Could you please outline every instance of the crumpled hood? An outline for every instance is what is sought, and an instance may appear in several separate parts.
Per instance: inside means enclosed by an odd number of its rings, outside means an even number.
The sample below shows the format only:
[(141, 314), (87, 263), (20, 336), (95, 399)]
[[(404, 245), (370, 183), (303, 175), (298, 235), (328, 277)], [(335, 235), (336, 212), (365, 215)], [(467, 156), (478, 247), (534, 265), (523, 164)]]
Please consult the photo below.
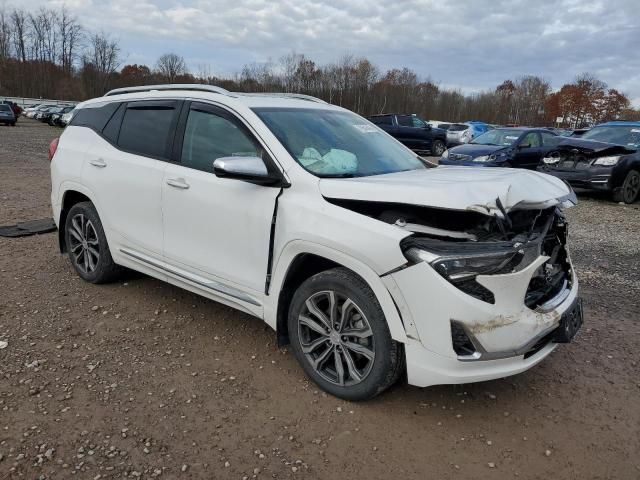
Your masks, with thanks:
[(347, 179), (325, 178), (319, 180), (319, 188), (325, 198), (406, 204), (456, 210), (471, 210), (490, 215), (501, 215), (500, 203), (505, 210), (545, 208), (568, 201), (573, 204), (577, 203), (575, 194), (562, 180), (542, 173), (521, 169), (458, 167), (441, 166), (434, 168)]
[(562, 151), (570, 151), (575, 149), (582, 153), (605, 154), (611, 155), (618, 154), (627, 154), (634, 153), (636, 150), (628, 148), (624, 146), (615, 144), (577, 138), (569, 138), (560, 142), (557, 147), (557, 150)]

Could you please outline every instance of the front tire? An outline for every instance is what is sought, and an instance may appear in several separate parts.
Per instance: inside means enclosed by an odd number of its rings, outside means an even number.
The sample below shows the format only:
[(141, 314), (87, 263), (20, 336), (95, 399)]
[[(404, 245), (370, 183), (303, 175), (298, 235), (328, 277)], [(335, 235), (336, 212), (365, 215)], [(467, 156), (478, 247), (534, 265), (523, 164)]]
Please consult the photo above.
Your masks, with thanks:
[(446, 146), (444, 142), (440, 140), (434, 140), (432, 144), (431, 151), (432, 156), (436, 156), (438, 157), (442, 156), (442, 155), (446, 149)]
[(315, 275), (303, 282), (294, 295), (290, 306), (288, 320), (289, 334), (294, 354), (308, 376), (324, 390), (333, 395), (350, 401), (367, 400), (377, 395), (395, 383), (403, 372), (404, 364), (402, 345), (391, 338), (384, 314), (373, 292), (361, 278), (346, 268), (336, 268)]
[(96, 284), (105, 283), (115, 280), (121, 272), (121, 268), (113, 262), (102, 224), (94, 205), (90, 202), (81, 202), (73, 206), (68, 213), (65, 222), (65, 240), (70, 261), (79, 276), (88, 282)]
[(632, 204), (640, 197), (640, 172), (636, 170), (629, 170), (622, 185), (614, 196), (616, 201), (621, 201), (627, 204)]

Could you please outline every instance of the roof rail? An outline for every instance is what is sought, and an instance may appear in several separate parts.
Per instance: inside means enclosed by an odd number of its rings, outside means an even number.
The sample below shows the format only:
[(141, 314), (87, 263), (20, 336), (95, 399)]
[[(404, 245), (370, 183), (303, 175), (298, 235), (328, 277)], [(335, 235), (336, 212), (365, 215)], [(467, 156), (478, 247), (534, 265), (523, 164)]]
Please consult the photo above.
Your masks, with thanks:
[(326, 104), (327, 102), (321, 99), (309, 95), (294, 93), (278, 93), (264, 92), (266, 93), (258, 92), (233, 92), (234, 95), (247, 96), (262, 96), (271, 97), (292, 98), (310, 101), (318, 103), (322, 103)]
[(228, 96), (236, 96), (224, 88), (202, 84), (161, 84), (159, 85), (151, 85), (128, 87), (114, 89), (106, 93), (104, 96), (109, 96), (140, 92), (155, 91), (170, 91), (174, 90), (191, 91), (200, 91), (212, 93), (216, 93)]

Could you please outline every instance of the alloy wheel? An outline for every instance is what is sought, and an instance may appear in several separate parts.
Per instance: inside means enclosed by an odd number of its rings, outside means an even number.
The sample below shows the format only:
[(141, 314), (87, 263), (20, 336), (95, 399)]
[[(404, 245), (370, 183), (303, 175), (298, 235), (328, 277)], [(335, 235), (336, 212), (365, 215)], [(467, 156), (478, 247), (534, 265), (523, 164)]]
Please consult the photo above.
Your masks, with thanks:
[(441, 142), (435, 142), (433, 154), (435, 156), (440, 156), (444, 153), (445, 147)]
[(298, 333), (303, 354), (311, 366), (324, 380), (339, 386), (351, 386), (362, 382), (370, 373), (375, 357), (375, 348), (373, 332), (367, 318), (355, 302), (346, 296), (335, 291), (328, 290), (315, 293), (306, 300), (301, 313), (298, 318)]
[(640, 173), (636, 171), (630, 171), (623, 185), (623, 198), (624, 202), (629, 204), (633, 202), (637, 199), (640, 192)]
[(83, 214), (76, 214), (72, 219), (68, 230), (69, 234), (69, 249), (72, 255), (73, 260), (77, 267), (85, 273), (90, 273), (96, 270), (100, 257), (99, 240), (93, 223)]

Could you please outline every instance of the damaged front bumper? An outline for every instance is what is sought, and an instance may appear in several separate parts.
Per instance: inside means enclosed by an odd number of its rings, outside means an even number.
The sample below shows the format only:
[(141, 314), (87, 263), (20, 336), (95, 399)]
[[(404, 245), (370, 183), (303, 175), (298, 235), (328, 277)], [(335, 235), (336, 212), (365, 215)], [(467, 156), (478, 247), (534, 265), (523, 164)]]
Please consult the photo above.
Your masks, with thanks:
[(545, 166), (538, 167), (538, 171), (557, 177), (567, 182), (571, 187), (576, 188), (606, 191), (610, 191), (614, 189), (614, 167), (610, 166), (593, 166), (585, 165), (581, 168), (567, 169)]
[[(409, 383), (418, 386), (474, 382), (504, 377), (522, 372), (539, 362), (555, 348), (554, 340), (564, 316), (571, 314), (579, 301), (577, 280), (571, 267), (571, 282), (552, 298), (532, 309), (525, 306), (525, 298), (534, 273), (550, 257), (540, 256), (527, 267), (517, 272), (497, 275), (478, 275), (477, 281), (493, 294), (495, 300), (493, 304), (474, 298), (450, 283), (425, 262), (418, 263), (385, 276), (383, 280), (394, 298), (402, 315), (409, 340), (405, 347)], [(455, 348), (461, 330), (469, 341), (465, 349)]]

